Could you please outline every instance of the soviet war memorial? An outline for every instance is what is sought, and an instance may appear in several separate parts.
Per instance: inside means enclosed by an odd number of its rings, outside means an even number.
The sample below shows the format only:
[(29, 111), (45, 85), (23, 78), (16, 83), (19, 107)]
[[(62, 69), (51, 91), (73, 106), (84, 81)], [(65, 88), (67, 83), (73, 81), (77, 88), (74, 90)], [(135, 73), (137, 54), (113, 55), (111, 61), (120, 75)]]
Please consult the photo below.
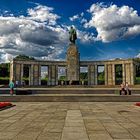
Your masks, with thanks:
[[(47, 60), (49, 61), (33, 60), (32, 61), (26, 60), (28, 61), (22, 60), (13, 60), (10, 65), (11, 66), (10, 71), (10, 79), (16, 81), (18, 81), (22, 86), (24, 68), (25, 64), (29, 69), (29, 85), (37, 86), (41, 85), (41, 66), (47, 66), (48, 68), (48, 83), (45, 85), (50, 85), (54, 86), (59, 84), (58, 81), (58, 67), (65, 67), (66, 73), (66, 75), (65, 84), (69, 85), (74, 84), (82, 84), (80, 81), (80, 67), (87, 67), (88, 69), (87, 76), (88, 74), (88, 81), (87, 85), (98, 85), (100, 84), (98, 80), (98, 73), (99, 67), (103, 67), (104, 69), (104, 81), (103, 85), (116, 85), (120, 82), (119, 84), (121, 84), (121, 82), (127, 82), (131, 85), (135, 85), (134, 84), (136, 73), (136, 66), (140, 64), (137, 60), (133, 59), (118, 59), (114, 60), (98, 61), (80, 61), (80, 53), (76, 44), (75, 41), (77, 38), (76, 31), (72, 26), (69, 32), (70, 32), (70, 43), (67, 50), (66, 57), (66, 61), (55, 61)], [(116, 71), (119, 67), (120, 71), (120, 81), (116, 81), (118, 80), (118, 79)]]
[(100, 0), (96, 1), (90, 0), (85, 2), (81, 0), (72, 1), (62, 0), (58, 1), (52, 0), (34, 0), (30, 1), (26, 0), (20, 0), (20, 5), (18, 0), (1, 0), (0, 3), (0, 92), (0, 140), (97, 140), (140, 140), (140, 40), (140, 11), (139, 2), (134, 0), (118, 1), (112, 0)]

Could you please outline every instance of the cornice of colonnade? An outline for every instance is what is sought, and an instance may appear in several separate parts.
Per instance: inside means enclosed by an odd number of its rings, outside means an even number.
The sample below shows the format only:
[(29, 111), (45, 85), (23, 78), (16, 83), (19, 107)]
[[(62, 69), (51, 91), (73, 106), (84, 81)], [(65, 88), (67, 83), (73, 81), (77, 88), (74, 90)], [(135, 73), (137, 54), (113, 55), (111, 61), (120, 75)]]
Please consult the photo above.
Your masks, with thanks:
[[(113, 64), (119, 64), (134, 63), (138, 63), (134, 61), (136, 60), (134, 59), (115, 59), (110, 60), (106, 60), (90, 61), (80, 61), (80, 66), (89, 65), (98, 65)], [(59, 65), (66, 66), (67, 64), (67, 62), (65, 61), (61, 61), (47, 60), (48, 61), (44, 60), (14, 60), (12, 61), (11, 62), (11, 63), (18, 64), (25, 64), (29, 65), (27, 64), (31, 65), (33, 64), (42, 65)]]
[(128, 64), (133, 63), (136, 61), (133, 59), (114, 59), (116, 60), (113, 59), (111, 60), (107, 60), (93, 61), (80, 61), (80, 65), (84, 65), (82, 66), (87, 65), (99, 65), (112, 64), (125, 64), (130, 63)]
[(13, 60), (12, 63), (17, 64), (22, 64), (33, 65), (31, 64), (36, 65), (60, 65), (65, 66), (66, 65), (66, 61), (57, 61), (47, 60), (49, 61), (41, 60)]

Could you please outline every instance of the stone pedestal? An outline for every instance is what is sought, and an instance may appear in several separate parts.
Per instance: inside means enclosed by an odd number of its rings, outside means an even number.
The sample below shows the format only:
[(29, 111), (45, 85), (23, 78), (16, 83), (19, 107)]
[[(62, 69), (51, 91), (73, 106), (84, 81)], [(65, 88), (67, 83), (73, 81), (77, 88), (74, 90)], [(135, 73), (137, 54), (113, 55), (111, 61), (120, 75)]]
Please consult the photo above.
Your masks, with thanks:
[(77, 46), (74, 44), (70, 44), (68, 49), (67, 52), (67, 80), (71, 81), (69, 82), (75, 81), (79, 81), (80, 70), (79, 61), (79, 54)]

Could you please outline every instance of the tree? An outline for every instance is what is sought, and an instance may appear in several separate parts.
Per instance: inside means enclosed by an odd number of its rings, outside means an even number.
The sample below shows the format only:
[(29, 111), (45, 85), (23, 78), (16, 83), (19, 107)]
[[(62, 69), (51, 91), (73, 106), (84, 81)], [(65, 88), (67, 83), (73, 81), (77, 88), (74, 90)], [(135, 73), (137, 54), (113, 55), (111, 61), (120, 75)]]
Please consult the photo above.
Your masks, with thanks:
[(0, 77), (9, 77), (10, 73), (9, 63), (4, 63), (0, 64)]
[(37, 60), (33, 57), (32, 57), (24, 55), (19, 55), (15, 57), (14, 60)]
[(66, 80), (66, 76), (61, 76), (60, 75), (59, 80), (64, 80), (62, 81)]
[(80, 80), (88, 80), (88, 73), (86, 72), (81, 72), (80, 75)]

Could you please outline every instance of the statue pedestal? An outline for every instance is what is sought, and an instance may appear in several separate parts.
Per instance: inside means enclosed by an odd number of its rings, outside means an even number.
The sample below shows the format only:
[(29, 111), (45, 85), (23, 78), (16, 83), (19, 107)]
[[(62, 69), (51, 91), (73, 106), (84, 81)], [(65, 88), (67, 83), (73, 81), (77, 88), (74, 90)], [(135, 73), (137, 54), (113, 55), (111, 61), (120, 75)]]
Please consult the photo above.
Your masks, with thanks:
[(74, 44), (69, 44), (69, 46), (67, 52), (67, 80), (71, 82), (70, 83), (73, 81), (79, 81), (80, 70), (79, 61), (79, 54), (77, 46)]

